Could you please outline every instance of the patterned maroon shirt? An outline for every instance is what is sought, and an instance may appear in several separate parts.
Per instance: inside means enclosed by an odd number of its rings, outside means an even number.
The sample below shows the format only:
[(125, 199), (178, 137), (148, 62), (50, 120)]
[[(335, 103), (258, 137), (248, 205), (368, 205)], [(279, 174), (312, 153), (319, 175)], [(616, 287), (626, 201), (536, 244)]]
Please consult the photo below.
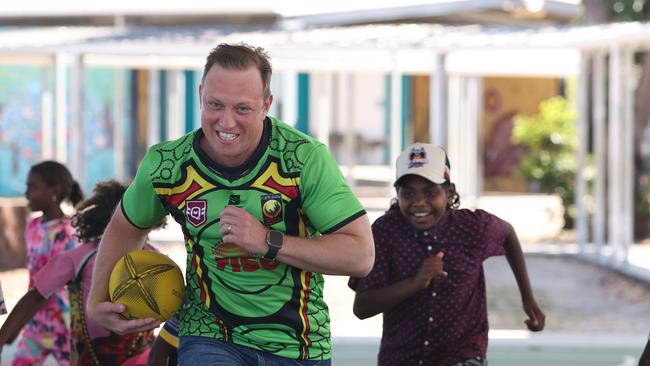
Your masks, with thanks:
[(429, 286), (383, 314), (383, 333), (378, 360), (379, 366), (415, 365), (447, 366), (474, 357), (486, 357), (488, 326), (485, 284), (482, 262), (489, 257), (505, 254), (504, 243), (508, 233), (508, 223), (483, 210), (449, 209), (432, 230), (419, 231), (412, 227), (398, 209), (389, 211), (374, 222), (372, 228), (376, 249), (375, 264), (370, 274), (364, 278), (351, 278), (348, 285), (357, 292), (385, 287), (416, 275), (423, 259), (440, 251), (444, 252), (444, 269), (448, 274), (447, 278), (433, 280)]

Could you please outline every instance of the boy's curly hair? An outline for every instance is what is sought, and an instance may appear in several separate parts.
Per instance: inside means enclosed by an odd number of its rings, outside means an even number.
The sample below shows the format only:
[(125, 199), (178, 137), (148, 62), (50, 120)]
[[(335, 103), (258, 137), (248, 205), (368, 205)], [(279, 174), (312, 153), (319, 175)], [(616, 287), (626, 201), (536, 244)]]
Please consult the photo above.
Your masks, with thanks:
[[(72, 216), (71, 223), (76, 230), (76, 238), (82, 243), (86, 243), (100, 239), (106, 228), (127, 187), (121, 183), (113, 180), (96, 183), (91, 196), (88, 199), (84, 200), (76, 206), (76, 214)], [(166, 226), (166, 222), (164, 218), (155, 228), (160, 228)]]

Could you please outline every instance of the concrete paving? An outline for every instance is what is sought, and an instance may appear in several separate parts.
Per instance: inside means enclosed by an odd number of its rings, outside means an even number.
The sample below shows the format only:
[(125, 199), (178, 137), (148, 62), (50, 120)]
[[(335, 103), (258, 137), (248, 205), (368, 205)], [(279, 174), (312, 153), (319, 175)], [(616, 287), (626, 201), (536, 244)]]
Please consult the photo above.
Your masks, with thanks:
[[(491, 366), (573, 366), (577, 365), (606, 366), (631, 366), (636, 364), (647, 338), (647, 334), (599, 334), (556, 332), (533, 333), (523, 330), (505, 330), (495, 329), (490, 332), (490, 342), (488, 357)], [(326, 276), (325, 298), (331, 310), (333, 343), (333, 365), (356, 366), (375, 365), (381, 331), (381, 317), (377, 316), (361, 321), (354, 316), (351, 311), (354, 294), (347, 286), (347, 277), (335, 276)], [(650, 245), (636, 245), (631, 248), (627, 263), (617, 266), (615, 270), (646, 283), (650, 286)], [(178, 239), (183, 237), (177, 225), (171, 224), (166, 230), (152, 233), (151, 238), (163, 252), (169, 255), (183, 268), (185, 263), (185, 249)], [(577, 244), (562, 244), (525, 244), (523, 248), (527, 255), (544, 254), (552, 254), (573, 256), (605, 266), (607, 261), (589, 254), (581, 254)], [(6, 345), (2, 351), (0, 366), (9, 365), (15, 345)], [(372, 221), (381, 214), (382, 210), (372, 210), (367, 213)], [(46, 361), (45, 365), (57, 365), (51, 358)], [(1, 316), (2, 323), (7, 316)]]
[[(534, 333), (523, 330), (502, 330), (496, 329), (490, 331), (490, 342), (488, 357), (491, 366), (570, 366), (581, 365), (604, 366), (629, 366), (636, 365), (647, 338), (647, 333), (637, 334), (600, 334), (545, 331), (541, 333)], [(333, 365), (355, 366), (375, 365), (381, 333), (381, 316), (377, 316), (361, 321), (354, 316), (351, 311), (354, 294), (347, 286), (347, 277), (335, 276), (326, 276), (325, 296), (331, 312), (331, 327), (333, 338)], [(619, 272), (650, 285), (650, 245), (636, 245), (631, 248), (627, 263), (615, 268)], [(579, 247), (575, 244), (523, 244), (526, 255), (551, 254), (562, 256), (574, 256), (601, 265), (607, 265), (607, 260), (597, 259), (592, 254), (581, 254)], [(159, 243), (172, 242), (181, 232), (171, 227), (166, 232), (153, 233), (151, 237)], [(371, 210), (367, 212), (372, 222), (382, 214), (382, 210)], [(185, 252), (169, 252), (172, 257), (177, 256), (179, 264), (183, 262)], [(584, 252), (594, 252), (593, 248), (587, 247)]]

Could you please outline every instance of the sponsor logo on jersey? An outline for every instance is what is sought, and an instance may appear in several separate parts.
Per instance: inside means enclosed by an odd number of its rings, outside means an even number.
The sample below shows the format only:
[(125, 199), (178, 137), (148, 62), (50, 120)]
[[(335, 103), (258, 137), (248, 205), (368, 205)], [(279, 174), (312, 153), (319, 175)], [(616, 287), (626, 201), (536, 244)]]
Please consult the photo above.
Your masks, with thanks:
[(187, 221), (191, 223), (194, 227), (198, 227), (206, 222), (207, 202), (206, 200), (190, 200), (186, 202), (186, 206), (185, 213)]
[(222, 240), (213, 250), (215, 260), (217, 264), (217, 270), (224, 271), (229, 270), (233, 272), (254, 272), (258, 270), (273, 270), (279, 266), (279, 262), (274, 260), (270, 260), (262, 258), (258, 258), (255, 254), (246, 252), (235, 244), (231, 243), (224, 243)]
[(268, 194), (261, 197), (261, 204), (264, 221), (265, 225), (272, 225), (282, 221), (283, 216), (282, 213), (282, 202), (280, 194)]

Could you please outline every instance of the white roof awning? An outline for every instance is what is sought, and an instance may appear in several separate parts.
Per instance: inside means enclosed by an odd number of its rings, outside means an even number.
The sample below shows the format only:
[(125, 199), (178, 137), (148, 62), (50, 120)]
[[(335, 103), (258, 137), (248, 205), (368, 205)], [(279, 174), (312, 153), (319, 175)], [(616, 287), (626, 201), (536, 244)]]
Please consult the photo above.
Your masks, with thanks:
[(614, 45), (642, 49), (650, 48), (650, 23), (630, 22), (588, 26), (574, 26), (521, 29), (495, 28), (476, 26), (448, 27), (437, 25), (380, 25), (315, 29), (295, 31), (259, 29), (193, 27), (187, 28), (158, 28), (66, 27), (0, 30), (0, 63), (8, 63), (62, 53), (78, 54), (89, 64), (120, 67), (155, 68), (201, 68), (208, 51), (219, 43), (245, 42), (266, 48), (272, 57), (275, 69), (378, 72), (397, 71), (408, 73), (429, 73), (436, 68), (437, 55), (446, 54), (445, 68), (448, 72), (469, 74), (558, 76), (577, 74), (581, 51), (607, 50)]

